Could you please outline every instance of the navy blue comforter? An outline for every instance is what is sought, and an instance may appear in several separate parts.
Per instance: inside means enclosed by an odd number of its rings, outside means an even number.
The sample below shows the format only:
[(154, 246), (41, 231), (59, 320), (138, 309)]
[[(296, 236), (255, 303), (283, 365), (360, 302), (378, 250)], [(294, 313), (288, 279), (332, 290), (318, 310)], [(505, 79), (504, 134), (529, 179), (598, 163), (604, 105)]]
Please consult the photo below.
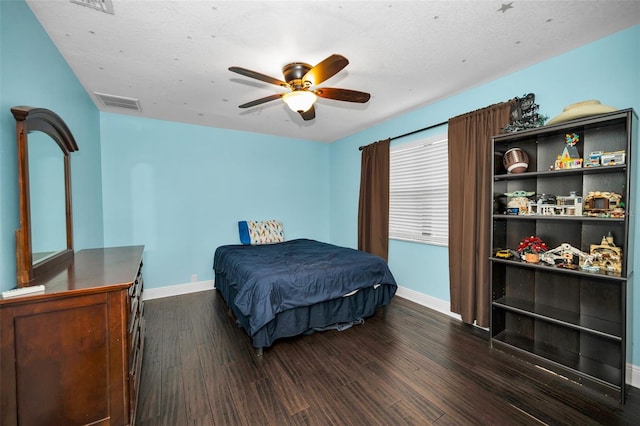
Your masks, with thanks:
[(252, 335), (275, 317), (277, 313), (293, 308), (310, 305), (337, 298), (358, 289), (382, 284), (397, 285), (385, 261), (380, 257), (357, 250), (306, 239), (297, 239), (281, 243), (251, 246), (247, 245), (229, 245), (218, 247), (215, 253), (213, 269), (218, 273), (223, 273), (230, 284), (236, 287), (238, 293), (233, 303), (249, 318), (250, 334)]

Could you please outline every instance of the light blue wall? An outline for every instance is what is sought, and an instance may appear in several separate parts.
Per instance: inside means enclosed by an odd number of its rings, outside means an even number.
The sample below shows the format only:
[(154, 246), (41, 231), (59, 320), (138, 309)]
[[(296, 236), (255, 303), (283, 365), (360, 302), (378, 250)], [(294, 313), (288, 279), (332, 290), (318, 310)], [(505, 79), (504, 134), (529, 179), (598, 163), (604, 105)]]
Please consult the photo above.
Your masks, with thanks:
[(19, 227), (17, 180), (17, 154), (15, 124), (10, 108), (17, 105), (25, 105), (50, 109), (62, 117), (74, 135), (79, 146), (79, 151), (72, 154), (72, 171), (74, 230), (75, 248), (97, 247), (103, 245), (102, 223), (101, 170), (99, 130), (99, 112), (24, 1), (2, 0), (0, 4), (0, 290), (14, 288), (16, 283), (14, 231)]
[[(357, 207), (360, 167), (360, 154), (358, 146), (432, 125), (461, 114), (531, 92), (535, 93), (542, 114), (552, 117), (560, 113), (565, 105), (589, 99), (598, 99), (604, 104), (620, 108), (634, 108), (637, 114), (640, 110), (640, 25), (629, 29), (528, 68), (382, 123), (333, 144), (331, 154), (331, 236), (334, 243), (352, 247), (357, 246)], [(391, 240), (389, 252), (389, 264), (400, 285), (449, 302), (448, 264), (449, 260), (446, 248)], [(637, 279), (634, 300), (635, 315), (634, 342), (640, 342), (640, 284)], [(407, 143), (417, 138), (447, 132), (447, 125), (417, 135), (396, 140), (392, 144)], [(640, 259), (637, 246), (633, 269), (640, 274)], [(633, 360), (635, 365), (640, 365), (640, 349), (636, 344)], [(636, 178), (634, 182), (636, 198), (640, 197), (640, 185)], [(640, 226), (636, 226), (635, 241), (640, 245)]]
[(283, 221), (287, 240), (302, 237), (329, 241), (329, 157), (330, 145), (245, 132), (233, 131), (103, 113), (101, 117), (102, 139), (104, 220), (105, 246), (145, 244), (145, 284), (148, 288), (187, 283), (195, 273), (200, 281), (213, 279), (212, 261), (215, 248), (223, 244), (239, 244), (237, 221), (242, 220), (260, 220), (277, 219)]

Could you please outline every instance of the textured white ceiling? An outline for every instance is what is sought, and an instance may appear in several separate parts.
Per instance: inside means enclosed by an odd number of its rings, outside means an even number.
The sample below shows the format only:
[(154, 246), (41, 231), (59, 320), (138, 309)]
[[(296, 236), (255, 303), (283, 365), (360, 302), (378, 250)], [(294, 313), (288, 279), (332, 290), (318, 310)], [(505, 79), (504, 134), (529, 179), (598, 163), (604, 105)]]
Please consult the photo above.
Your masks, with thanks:
[[(426, 105), (640, 23), (640, 0), (564, 1), (523, 0), (425, 1), (206, 1), (112, 0), (114, 14), (107, 14), (64, 0), (27, 0), (28, 4), (100, 110), (173, 121), (326, 142), (332, 142), (407, 111)], [(292, 62), (315, 64), (334, 52), (346, 56), (351, 64), (321, 85), (369, 92), (372, 96), (367, 105), (320, 99), (316, 104), (316, 120), (304, 121), (279, 99), (250, 109), (238, 109), (238, 105), (286, 90), (233, 73), (227, 67), (238, 66), (282, 79), (282, 66)], [(93, 92), (139, 99), (141, 112), (103, 106)]]

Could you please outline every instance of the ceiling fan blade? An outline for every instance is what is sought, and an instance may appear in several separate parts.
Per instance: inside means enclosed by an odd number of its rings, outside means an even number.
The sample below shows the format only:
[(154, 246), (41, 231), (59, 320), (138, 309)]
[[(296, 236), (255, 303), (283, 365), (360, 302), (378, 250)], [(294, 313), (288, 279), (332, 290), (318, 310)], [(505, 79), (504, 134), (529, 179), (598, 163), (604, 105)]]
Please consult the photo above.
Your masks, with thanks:
[(289, 87), (289, 84), (284, 81), (275, 78), (270, 76), (240, 67), (229, 67), (229, 70), (242, 75), (248, 77), (263, 81), (268, 83), (285, 87)]
[(315, 117), (315, 109), (313, 105), (312, 105), (310, 109), (305, 112), (299, 112), (302, 118), (306, 121), (313, 120)]
[(320, 88), (313, 91), (317, 96), (324, 98), (342, 101), (361, 103), (365, 103), (371, 98), (369, 93), (346, 89), (334, 88)]
[(238, 107), (241, 108), (248, 108), (262, 104), (271, 101), (276, 100), (281, 98), (284, 94), (275, 94), (262, 98), (243, 104)]
[(309, 70), (305, 75), (302, 80), (311, 82), (311, 85), (317, 85), (333, 76), (349, 64), (349, 62), (343, 55), (333, 54), (322, 61)]

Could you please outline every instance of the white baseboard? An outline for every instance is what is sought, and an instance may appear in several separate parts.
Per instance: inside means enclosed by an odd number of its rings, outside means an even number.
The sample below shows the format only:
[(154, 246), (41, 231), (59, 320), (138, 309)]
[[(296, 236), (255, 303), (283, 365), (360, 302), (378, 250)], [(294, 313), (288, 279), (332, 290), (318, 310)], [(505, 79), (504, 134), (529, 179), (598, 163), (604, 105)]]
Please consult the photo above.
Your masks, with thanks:
[(640, 388), (640, 367), (632, 364), (628, 364), (627, 373), (627, 382), (632, 386), (638, 388)]
[(436, 298), (404, 287), (398, 286), (396, 293), (396, 295), (421, 305), (445, 314), (461, 321), (460, 315), (450, 311), (450, 303), (441, 299)]
[[(450, 316), (461, 321), (461, 316), (450, 311), (450, 303), (446, 301), (406, 288), (399, 286), (398, 287), (396, 295), (421, 305), (445, 314)], [(636, 388), (640, 388), (640, 367), (632, 364), (627, 364), (627, 383)]]
[(143, 294), (143, 299), (146, 300), (168, 297), (214, 289), (214, 280), (206, 280), (208, 281), (203, 281), (156, 288), (145, 288)]

